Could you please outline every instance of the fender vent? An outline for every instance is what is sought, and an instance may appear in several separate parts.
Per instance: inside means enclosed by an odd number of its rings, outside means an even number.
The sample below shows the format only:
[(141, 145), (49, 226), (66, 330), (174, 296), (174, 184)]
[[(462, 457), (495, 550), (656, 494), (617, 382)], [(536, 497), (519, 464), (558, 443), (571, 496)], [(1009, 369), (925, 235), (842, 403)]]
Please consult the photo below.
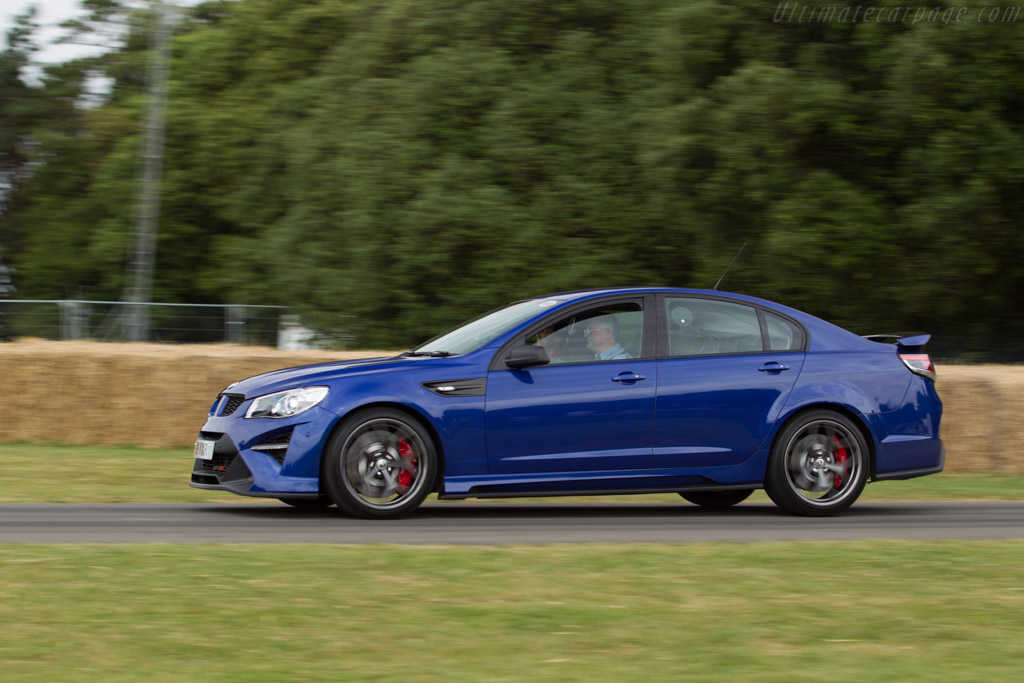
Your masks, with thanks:
[(487, 378), (472, 378), (470, 379), (463, 379), (442, 381), (424, 382), (422, 386), (433, 393), (444, 396), (481, 396), (485, 395)]

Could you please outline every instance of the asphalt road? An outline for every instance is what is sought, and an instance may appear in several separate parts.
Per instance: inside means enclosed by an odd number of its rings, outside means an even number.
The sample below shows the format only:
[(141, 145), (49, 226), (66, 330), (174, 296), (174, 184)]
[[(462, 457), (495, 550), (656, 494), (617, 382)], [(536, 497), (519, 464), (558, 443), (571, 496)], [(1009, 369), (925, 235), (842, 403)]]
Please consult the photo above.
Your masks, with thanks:
[(904, 539), (989, 539), (1024, 538), (1024, 502), (916, 503), (859, 503), (840, 516), (822, 519), (793, 517), (768, 504), (745, 504), (726, 510), (710, 510), (683, 503), (629, 504), (461, 503), (429, 503), (407, 519), (383, 522), (364, 521), (346, 517), (334, 509), (311, 512), (276, 504), (0, 504), (0, 542), (61, 543), (98, 543), (177, 542), (458, 544), (485, 545), (521, 543), (604, 542), (663, 542), (797, 540)]

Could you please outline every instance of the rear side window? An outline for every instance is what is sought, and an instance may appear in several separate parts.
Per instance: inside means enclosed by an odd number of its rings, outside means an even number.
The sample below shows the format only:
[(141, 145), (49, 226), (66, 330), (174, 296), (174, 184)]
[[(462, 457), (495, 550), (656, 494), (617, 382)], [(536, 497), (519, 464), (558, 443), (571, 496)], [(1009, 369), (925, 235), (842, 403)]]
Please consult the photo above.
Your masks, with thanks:
[(759, 352), (763, 350), (762, 337), (756, 310), (750, 306), (708, 299), (678, 297), (665, 299), (668, 340), (667, 348), (670, 356), (710, 355)]
[(769, 340), (769, 350), (776, 351), (802, 350), (804, 345), (804, 334), (801, 328), (793, 323), (779, 316), (765, 311), (765, 319)]

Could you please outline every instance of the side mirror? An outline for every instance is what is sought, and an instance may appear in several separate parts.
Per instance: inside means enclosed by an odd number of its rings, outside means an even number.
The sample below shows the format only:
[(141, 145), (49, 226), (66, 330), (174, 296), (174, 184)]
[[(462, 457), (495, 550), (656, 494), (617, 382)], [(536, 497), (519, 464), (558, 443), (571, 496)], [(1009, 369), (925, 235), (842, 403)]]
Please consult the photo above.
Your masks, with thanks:
[(546, 349), (538, 345), (525, 345), (514, 348), (511, 352), (510, 356), (505, 361), (507, 366), (516, 369), (521, 369), (529, 367), (548, 364), (550, 360)]

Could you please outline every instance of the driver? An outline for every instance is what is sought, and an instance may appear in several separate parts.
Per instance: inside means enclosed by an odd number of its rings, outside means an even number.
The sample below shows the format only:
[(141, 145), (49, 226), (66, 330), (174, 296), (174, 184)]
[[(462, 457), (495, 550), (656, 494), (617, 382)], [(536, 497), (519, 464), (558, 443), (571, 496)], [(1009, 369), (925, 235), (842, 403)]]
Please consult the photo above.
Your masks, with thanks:
[(594, 352), (596, 360), (629, 359), (633, 356), (625, 350), (617, 340), (618, 332), (618, 320), (612, 315), (604, 315), (593, 318), (589, 321), (584, 331), (587, 341), (587, 347)]

